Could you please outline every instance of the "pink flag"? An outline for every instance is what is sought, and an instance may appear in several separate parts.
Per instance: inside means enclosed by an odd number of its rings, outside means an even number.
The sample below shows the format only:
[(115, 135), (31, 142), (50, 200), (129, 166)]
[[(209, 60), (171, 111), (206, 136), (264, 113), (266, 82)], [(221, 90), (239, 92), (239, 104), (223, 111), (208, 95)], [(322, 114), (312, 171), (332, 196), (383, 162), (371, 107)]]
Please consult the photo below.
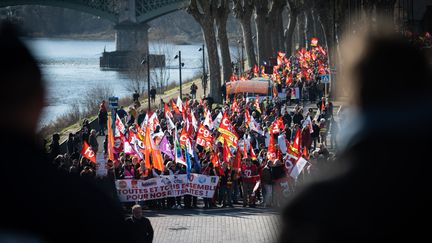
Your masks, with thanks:
[(169, 156), (173, 161), (175, 158), (172, 151), (173, 151), (169, 142), (165, 135), (160, 142), (159, 145), (159, 147), (162, 153), (167, 154), (165, 155)]

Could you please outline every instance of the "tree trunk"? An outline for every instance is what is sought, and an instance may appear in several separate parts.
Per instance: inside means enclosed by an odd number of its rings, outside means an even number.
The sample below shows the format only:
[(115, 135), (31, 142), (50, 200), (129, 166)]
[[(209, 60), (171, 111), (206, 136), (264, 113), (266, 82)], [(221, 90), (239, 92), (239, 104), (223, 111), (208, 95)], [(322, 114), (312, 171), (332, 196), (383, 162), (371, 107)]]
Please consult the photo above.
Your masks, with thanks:
[(288, 56), (292, 54), (293, 52), (292, 45), (293, 47), (293, 36), (294, 32), (297, 22), (297, 14), (298, 16), (297, 10), (291, 9), (290, 13), (289, 18), (288, 28), (285, 31), (285, 46), (286, 52)]
[(253, 67), (253, 66), (257, 64), (256, 60), (255, 49), (252, 37), (251, 19), (254, 7), (252, 0), (233, 0), (233, 14), (240, 22), (243, 34), (243, 40), (245, 48), (247, 59), (249, 69)]
[(267, 46), (267, 42), (266, 35), (269, 35), (266, 31), (266, 19), (268, 11), (268, 5), (267, 0), (255, 0), (255, 20), (257, 32), (257, 37), (258, 59), (258, 65), (263, 65), (263, 63), (266, 59), (267, 49), (266, 51)]
[(309, 40), (308, 36), (309, 26), (309, 20), (307, 16), (307, 10), (305, 10), (302, 15), (303, 21), (303, 35), (304, 45), (307, 50), (309, 47)]
[(277, 47), (278, 51), (283, 51), (284, 49), (284, 34), (283, 19), (282, 15), (283, 9), (282, 7), (280, 10), (279, 16), (275, 27), (277, 33), (276, 33), (278, 40), (278, 45)]
[[(215, 19), (216, 1), (202, 0), (190, 0), (189, 6), (187, 10), (201, 26), (203, 33), (205, 42), (207, 47), (208, 53), (210, 87), (210, 95), (216, 103), (221, 103), (222, 99), (221, 94), (221, 78), (219, 56), (214, 23)], [(201, 8), (198, 8), (198, 4), (199, 4)]]
[(308, 44), (309, 47), (310, 43), (312, 37), (317, 37), (314, 35), (313, 24), (312, 11), (313, 10), (309, 9), (305, 12), (307, 20), (307, 23), (306, 28), (307, 26), (306, 35), (306, 40)]
[(271, 32), (271, 45), (272, 49), (271, 51), (273, 55), (279, 51), (280, 51), (279, 46), (279, 39), (277, 25), (279, 17), (276, 14), (272, 19), (270, 26), (269, 25)]
[(266, 33), (265, 28), (266, 27), (265, 20), (265, 16), (256, 15), (255, 19), (257, 32), (257, 39), (258, 59), (258, 63), (259, 65), (263, 65), (263, 61), (265, 60), (266, 51), (265, 38)]
[(286, 4), (286, 0), (272, 0), (272, 3), (271, 8), (268, 14), (269, 22), (268, 30), (271, 30), (271, 36), (270, 34), (271, 42), (271, 51), (270, 56), (274, 56), (277, 52), (282, 50), (283, 32), (283, 26), (282, 13)]
[(243, 38), (245, 49), (246, 54), (248, 62), (248, 66), (250, 70), (253, 66), (257, 64), (255, 50), (253, 41), (252, 37), (251, 18), (247, 19), (244, 19), (240, 20), (241, 25), (243, 34)]
[(266, 62), (269, 58), (272, 57), (273, 49), (272, 36), (274, 32), (273, 29), (274, 29), (272, 17), (267, 16), (265, 19), (265, 32), (264, 37), (265, 45), (264, 43), (265, 49), (264, 47), (265, 53), (264, 57)]
[(317, 25), (316, 21), (315, 14), (316, 11), (313, 9), (312, 8), (309, 12), (309, 16), (312, 22), (312, 28), (313, 32), (312, 33), (313, 37), (318, 37), (317, 29)]
[(215, 102), (219, 103), (222, 101), (221, 92), (221, 78), (220, 65), (218, 49), (217, 43), (216, 36), (213, 23), (209, 23), (203, 26), (202, 25), (203, 29), (205, 42), (207, 47), (208, 55), (210, 82), (210, 93)]
[(221, 55), (222, 61), (222, 66), (223, 74), (222, 79), (224, 82), (228, 81), (233, 72), (230, 54), (228, 37), (227, 36), (226, 25), (229, 13), (228, 2), (227, 0), (223, 0), (222, 4), (218, 7), (216, 21), (217, 29), (217, 33)]

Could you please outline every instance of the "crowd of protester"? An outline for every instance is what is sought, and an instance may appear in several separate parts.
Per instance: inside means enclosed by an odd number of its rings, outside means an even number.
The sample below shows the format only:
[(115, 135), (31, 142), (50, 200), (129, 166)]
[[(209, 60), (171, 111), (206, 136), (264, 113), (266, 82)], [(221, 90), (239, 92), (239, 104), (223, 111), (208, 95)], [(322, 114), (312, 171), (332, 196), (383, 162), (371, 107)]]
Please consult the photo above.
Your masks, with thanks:
[[(290, 94), (287, 99), (280, 99), (276, 94), (259, 102), (252, 100), (247, 102), (242, 94), (231, 96), (221, 105), (211, 105), (207, 99), (184, 99), (161, 104), (161, 108), (150, 112), (140, 111), (137, 105), (129, 107), (127, 111), (122, 107), (117, 110), (116, 135), (115, 159), (108, 161), (108, 178), (112, 182), (117, 179), (141, 179), (145, 180), (163, 175), (182, 174), (188, 173), (187, 165), (166, 153), (162, 153), (164, 162), (163, 169), (146, 166), (145, 159), (135, 145), (135, 151), (127, 152), (123, 149), (125, 141), (131, 144), (138, 143), (134, 138), (148, 125), (151, 129), (151, 137), (157, 145), (163, 138), (167, 139), (173, 151), (177, 149), (175, 145), (185, 133), (191, 142), (195, 161), (189, 172), (220, 177), (218, 187), (212, 199), (203, 198), (203, 208), (232, 207), (236, 204), (252, 207), (280, 207), (286, 198), (293, 194), (297, 184), (317, 171), (335, 158), (339, 128), (338, 119), (333, 116), (333, 103), (328, 101), (321, 90), (301, 97), (295, 96), (293, 105)], [(98, 132), (90, 127), (89, 121), (84, 120), (81, 131), (69, 135), (66, 154), (60, 154), (57, 135), (50, 147), (52, 162), (60, 169), (74, 175), (89, 178), (96, 178), (96, 164), (83, 157), (81, 150), (85, 141), (95, 153), (103, 151), (107, 158), (109, 142), (106, 132), (108, 115), (104, 100), (99, 108)], [(271, 76), (276, 89), (284, 92), (298, 86), (313, 87), (319, 82), (319, 74), (324, 72), (322, 55), (326, 51), (315, 48), (312, 52), (299, 50), (296, 54), (288, 59), (281, 55), (279, 66)], [(198, 208), (198, 197), (186, 195), (181, 197), (171, 197), (143, 202), (143, 206), (154, 209), (163, 209)], [(228, 118), (230, 125), (230, 131), (235, 137), (236, 142), (226, 145), (223, 132), (218, 129), (222, 114)], [(201, 124), (211, 134), (212, 140), (211, 146), (200, 145), (197, 141), (198, 128)], [(303, 156), (309, 161), (298, 177), (293, 178), (289, 175), (296, 162), (295, 156)], [(104, 146), (98, 145), (97, 136), (105, 136)], [(305, 53), (319, 53), (318, 57), (304, 58)], [(180, 149), (182, 154), (189, 153), (183, 143)], [(269, 146), (275, 151), (274, 156), (269, 156)], [(300, 105), (309, 101), (309, 110)], [(305, 68), (309, 71), (309, 76), (302, 75)], [(230, 152), (224, 151), (227, 147)]]

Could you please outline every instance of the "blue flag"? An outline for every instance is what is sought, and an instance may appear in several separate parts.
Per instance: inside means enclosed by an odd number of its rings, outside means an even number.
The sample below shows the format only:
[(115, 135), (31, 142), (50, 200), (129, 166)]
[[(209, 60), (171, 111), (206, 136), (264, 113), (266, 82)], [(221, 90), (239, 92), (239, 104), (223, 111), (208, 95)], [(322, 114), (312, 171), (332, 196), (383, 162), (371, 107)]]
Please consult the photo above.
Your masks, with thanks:
[(195, 160), (194, 167), (196, 172), (199, 173), (200, 169), (200, 163), (197, 152), (195, 150), (193, 151), (194, 153), (194, 162)]
[(185, 152), (186, 158), (186, 169), (187, 177), (189, 180), (191, 171), (192, 164), (191, 166), (190, 156), (188, 152), (187, 151)]

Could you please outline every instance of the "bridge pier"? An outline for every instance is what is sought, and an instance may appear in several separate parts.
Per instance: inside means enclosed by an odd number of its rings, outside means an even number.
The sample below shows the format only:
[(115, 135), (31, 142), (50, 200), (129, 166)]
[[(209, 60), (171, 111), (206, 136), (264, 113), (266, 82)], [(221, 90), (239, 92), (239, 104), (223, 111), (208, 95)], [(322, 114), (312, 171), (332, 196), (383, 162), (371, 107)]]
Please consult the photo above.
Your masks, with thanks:
[(145, 23), (140, 23), (140, 24), (129, 22), (124, 22), (113, 26), (116, 31), (115, 39), (116, 43), (116, 51), (128, 51), (135, 52), (148, 53), (149, 49), (148, 42), (148, 32), (149, 26)]
[[(118, 23), (113, 27), (116, 31), (115, 39), (116, 43), (116, 51), (112, 52), (104, 52), (100, 60), (100, 67), (114, 69), (125, 69), (136, 68), (149, 53), (149, 48), (148, 31), (150, 27), (146, 22), (138, 23), (136, 13), (136, 0), (119, 0), (119, 9)], [(165, 66), (165, 55), (150, 55), (150, 65), (153, 67), (160, 67)]]
[[(149, 51), (148, 31), (149, 27), (146, 23), (134, 23), (129, 21), (125, 21), (114, 26), (116, 33), (115, 39), (116, 43), (116, 51), (110, 52), (104, 52), (100, 60), (100, 67), (110, 69), (136, 69), (136, 67), (141, 65), (141, 61), (146, 58)], [(150, 55), (150, 64), (152, 68), (157, 67), (165, 67), (165, 55)]]

